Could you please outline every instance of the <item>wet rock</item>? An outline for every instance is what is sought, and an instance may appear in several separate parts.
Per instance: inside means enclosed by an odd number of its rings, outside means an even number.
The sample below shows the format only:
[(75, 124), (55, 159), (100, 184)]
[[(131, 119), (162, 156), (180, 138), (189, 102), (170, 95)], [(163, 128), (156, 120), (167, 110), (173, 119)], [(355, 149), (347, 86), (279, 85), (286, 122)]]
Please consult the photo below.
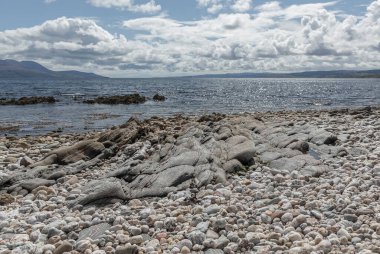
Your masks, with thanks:
[(56, 102), (56, 99), (53, 97), (49, 96), (45, 97), (44, 96), (40, 97), (22, 97), (18, 99), (8, 99), (10, 100), (4, 99), (0, 99), (0, 105), (22, 105), (41, 104), (51, 104)]
[(166, 97), (162, 95), (158, 94), (156, 94), (153, 96), (153, 100), (158, 101), (165, 101), (166, 99)]
[(106, 97), (98, 97), (94, 99), (90, 100), (85, 100), (84, 103), (91, 104), (112, 104), (110, 105), (119, 104), (136, 104), (143, 103), (147, 100), (146, 99), (145, 97), (140, 95), (141, 94), (134, 93), (136, 94), (124, 95), (118, 95)]

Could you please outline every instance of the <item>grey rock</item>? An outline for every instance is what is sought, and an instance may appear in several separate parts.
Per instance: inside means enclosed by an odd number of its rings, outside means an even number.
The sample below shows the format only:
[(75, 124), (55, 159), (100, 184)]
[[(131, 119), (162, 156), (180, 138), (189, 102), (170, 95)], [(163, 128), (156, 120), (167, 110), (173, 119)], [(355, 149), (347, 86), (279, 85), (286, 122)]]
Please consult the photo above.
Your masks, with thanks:
[(138, 254), (138, 247), (134, 245), (128, 245), (126, 246), (118, 246), (116, 249), (115, 254)]
[(40, 178), (34, 178), (36, 179), (25, 180), (21, 182), (21, 187), (28, 190), (29, 191), (31, 191), (38, 187), (43, 186), (50, 186), (56, 183), (55, 182), (54, 180), (48, 180)]
[(54, 227), (52, 227), (48, 229), (48, 232), (47, 237), (50, 238), (53, 236), (59, 235), (63, 232), (62, 231)]
[(111, 227), (111, 225), (107, 223), (102, 223), (98, 224), (82, 230), (79, 232), (79, 236), (78, 241), (85, 240), (83, 239), (89, 238), (93, 240), (99, 239), (103, 234), (104, 236), (105, 231), (109, 230)]
[(248, 140), (236, 144), (235, 140), (231, 141), (230, 139), (235, 138), (233, 137), (226, 141), (226, 142), (233, 146), (229, 147), (228, 154), (228, 158), (229, 160), (236, 159), (242, 163), (244, 165), (249, 165), (253, 164), (254, 161), (253, 156), (255, 155), (255, 151), (254, 144), (252, 141)]
[(178, 248), (181, 249), (185, 246), (191, 250), (193, 246), (193, 244), (190, 240), (186, 239), (181, 240), (178, 244)]
[(241, 171), (245, 168), (244, 167), (241, 163), (241, 162), (236, 159), (232, 159), (234, 160), (227, 161), (223, 166), (223, 169), (228, 173), (233, 173)]
[(208, 249), (203, 253), (208, 254), (224, 254), (224, 251), (220, 249)]
[(211, 205), (207, 207), (203, 210), (208, 214), (214, 214), (219, 212), (220, 210), (220, 206), (216, 205)]
[(134, 236), (139, 235), (143, 232), (142, 231), (141, 228), (135, 227), (136, 226), (132, 226), (128, 228), (128, 232)]
[(335, 143), (337, 140), (337, 136), (333, 134), (330, 132), (323, 130), (319, 129), (311, 133), (310, 134), (310, 141), (315, 144), (320, 145), (327, 144), (325, 145), (335, 144)]
[(354, 214), (345, 214), (344, 217), (344, 219), (355, 223), (356, 221), (357, 223), (358, 217), (358, 216)]
[(195, 231), (191, 232), (187, 235), (187, 238), (192, 241), (193, 244), (197, 244), (202, 245), (204, 240), (206, 239), (206, 235), (202, 232), (198, 230)]
[(282, 157), (282, 154), (278, 152), (275, 152), (267, 151), (263, 153), (262, 153), (259, 157), (261, 161), (261, 162), (266, 163), (270, 163), (270, 162), (278, 159)]
[(81, 196), (69, 204), (73, 207), (78, 204), (82, 205), (86, 205), (93, 202), (106, 199), (115, 198), (123, 200), (127, 198), (124, 192), (121, 184), (119, 180), (110, 178), (106, 180), (95, 180), (91, 182), (82, 188), (82, 192), (81, 193), (85, 196)]
[(27, 156), (24, 156), (20, 161), (20, 165), (26, 167), (30, 165), (35, 163), (36, 162)]

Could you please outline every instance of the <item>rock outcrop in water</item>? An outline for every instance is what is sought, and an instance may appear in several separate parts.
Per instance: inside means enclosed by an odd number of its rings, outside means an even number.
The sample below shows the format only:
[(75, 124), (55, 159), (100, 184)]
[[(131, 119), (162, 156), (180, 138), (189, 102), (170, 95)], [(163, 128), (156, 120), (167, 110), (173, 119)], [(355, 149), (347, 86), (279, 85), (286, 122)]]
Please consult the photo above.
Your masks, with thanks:
[(147, 100), (146, 99), (145, 97), (137, 93), (133, 94), (127, 95), (118, 95), (106, 97), (98, 97), (94, 99), (90, 100), (85, 100), (84, 103), (91, 104), (112, 104), (110, 105), (119, 104), (138, 104), (143, 103)]
[(56, 100), (55, 98), (51, 96), (46, 96), (48, 97), (41, 96), (43, 97), (22, 97), (18, 99), (0, 99), (0, 105), (23, 105), (42, 104), (51, 104), (56, 102)]
[(158, 94), (156, 94), (153, 96), (153, 100), (158, 101), (165, 101), (166, 99), (166, 97), (162, 95)]

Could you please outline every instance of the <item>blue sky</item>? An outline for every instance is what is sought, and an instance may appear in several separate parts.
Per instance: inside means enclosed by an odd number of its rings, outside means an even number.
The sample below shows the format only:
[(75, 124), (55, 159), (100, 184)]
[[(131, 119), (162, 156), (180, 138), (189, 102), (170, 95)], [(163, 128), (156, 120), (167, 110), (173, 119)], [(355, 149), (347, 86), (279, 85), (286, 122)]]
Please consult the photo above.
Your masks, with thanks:
[(280, 72), (306, 70), (347, 69), (379, 68), (380, 36), (380, 0), (303, 1), (299, 0), (272, 1), (256, 0), (54, 0), (2, 0), (0, 11), (0, 58), (10, 58), (20, 60), (35, 60), (53, 69), (78, 69), (115, 77), (165, 76), (200, 73), (279, 71)]

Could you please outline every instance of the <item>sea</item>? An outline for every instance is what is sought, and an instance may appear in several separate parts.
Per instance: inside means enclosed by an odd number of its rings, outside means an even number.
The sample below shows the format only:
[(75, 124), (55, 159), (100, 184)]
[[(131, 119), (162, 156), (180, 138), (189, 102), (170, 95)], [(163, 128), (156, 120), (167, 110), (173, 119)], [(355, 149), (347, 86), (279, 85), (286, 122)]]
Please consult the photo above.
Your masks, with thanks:
[[(268, 79), (210, 78), (159, 78), (157, 79), (110, 79), (88, 80), (0, 80), (0, 98), (19, 98), (25, 96), (53, 96), (59, 101), (54, 104), (47, 104), (20, 106), (0, 106), (0, 136), (9, 135), (39, 135), (54, 132), (74, 133), (95, 130), (101, 130), (125, 123), (131, 117), (136, 117), (142, 119), (154, 116), (172, 116), (177, 114), (194, 115), (210, 114), (214, 112), (225, 113), (260, 112), (290, 110), (296, 110), (346, 108), (352, 108), (368, 106), (380, 106), (380, 79)], [(157, 93), (166, 97), (166, 101), (159, 101), (148, 100), (144, 104), (130, 105), (114, 105), (84, 104), (83, 100), (90, 99), (100, 96), (123, 95), (133, 93), (138, 93), (151, 99)]]

